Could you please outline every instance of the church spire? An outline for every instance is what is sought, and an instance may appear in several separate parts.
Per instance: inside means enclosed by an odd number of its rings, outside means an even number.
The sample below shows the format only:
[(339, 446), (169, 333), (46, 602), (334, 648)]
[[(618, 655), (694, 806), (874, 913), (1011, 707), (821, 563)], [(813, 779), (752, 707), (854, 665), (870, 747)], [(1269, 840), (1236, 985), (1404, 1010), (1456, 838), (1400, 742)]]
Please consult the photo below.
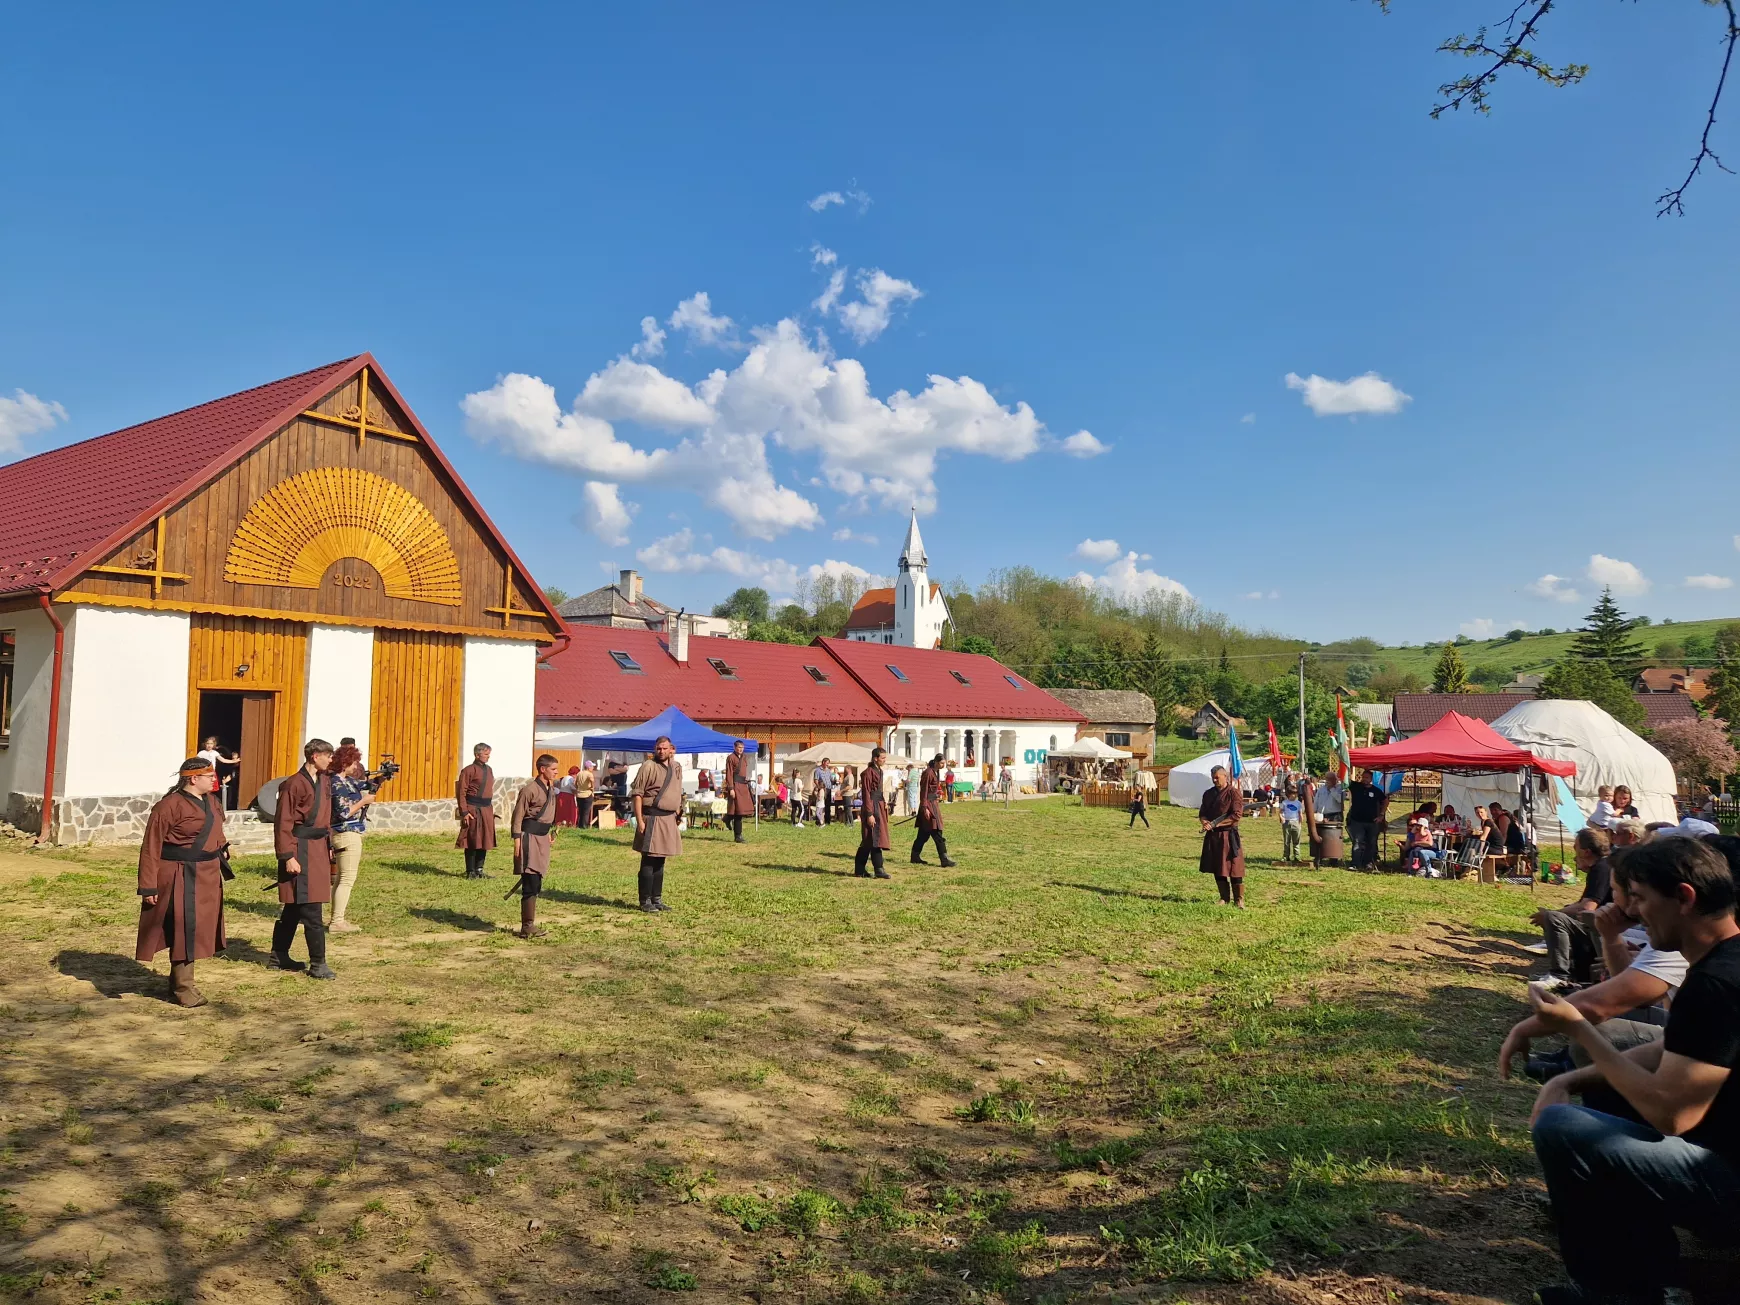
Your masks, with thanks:
[(905, 542), (899, 560), (899, 568), (903, 571), (916, 567), (923, 568), (929, 566), (920, 534), (916, 514), (915, 506), (912, 510)]

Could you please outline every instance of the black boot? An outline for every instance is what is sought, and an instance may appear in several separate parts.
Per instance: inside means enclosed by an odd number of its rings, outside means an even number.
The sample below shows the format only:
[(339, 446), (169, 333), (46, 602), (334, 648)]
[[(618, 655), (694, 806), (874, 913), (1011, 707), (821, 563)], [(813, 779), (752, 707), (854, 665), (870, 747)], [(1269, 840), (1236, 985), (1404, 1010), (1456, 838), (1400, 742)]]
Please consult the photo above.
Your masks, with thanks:
[(939, 865), (944, 868), (954, 868), (958, 863), (949, 857), (946, 844), (943, 836), (939, 834), (934, 838), (936, 843), (939, 854)]
[(545, 936), (546, 930), (535, 925), (537, 898), (521, 896), (521, 926), (518, 936), (523, 939)]
[(291, 959), (288, 953), (289, 948), (294, 939), (297, 921), (294, 917), (287, 917), (282, 914), (274, 925), (272, 938), (270, 967), (291, 972), (299, 972), (307, 967), (303, 962)]

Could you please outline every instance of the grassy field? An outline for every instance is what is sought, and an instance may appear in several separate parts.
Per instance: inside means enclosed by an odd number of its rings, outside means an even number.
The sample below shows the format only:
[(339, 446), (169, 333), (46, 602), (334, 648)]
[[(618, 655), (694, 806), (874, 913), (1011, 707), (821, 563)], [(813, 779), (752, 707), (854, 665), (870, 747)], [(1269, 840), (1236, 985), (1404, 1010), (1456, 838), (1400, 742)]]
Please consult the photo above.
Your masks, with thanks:
[(505, 879), (465, 882), (449, 839), (371, 838), (353, 912), (367, 932), (331, 939), (338, 982), (323, 985), (262, 967), (274, 902), (256, 857), (229, 887), (230, 958), (200, 964), (209, 1007), (186, 1012), (161, 1000), (164, 970), (131, 961), (135, 897), (125, 854), (0, 852), (0, 1292), (52, 1302), (453, 1300), (961, 1301), (1188, 1300), (1279, 1302), (1518, 1301), (1557, 1272), (1525, 1130), (1530, 1090), (1497, 1082), (1491, 1061), (1505, 1026), (1522, 1013), (1527, 911), (1558, 893), (1277, 865), (1278, 826), (1248, 821), (1251, 910), (1224, 909), (1195, 867), (1195, 821), (1168, 806), (1132, 833), (1120, 813), (1049, 800), (949, 810), (954, 870), (892, 862), (890, 883), (850, 877), (851, 832), (764, 826), (745, 847), (700, 831), (670, 871), (665, 916), (632, 910), (634, 857), (618, 832), (562, 837), (545, 904), (546, 940), (512, 938)]
[[(1506, 679), (1517, 673), (1543, 672), (1567, 654), (1575, 637), (1575, 630), (1551, 635), (1528, 635), (1511, 643), (1501, 638), (1460, 645), (1462, 655), (1470, 670), (1492, 668), (1505, 672)], [(1740, 618), (1728, 618), (1650, 626), (1636, 631), (1635, 638), (1649, 654), (1663, 640), (1682, 641), (1690, 636), (1709, 638), (1721, 627)], [(1416, 647), (1385, 647), (1369, 657), (1374, 662), (1387, 662), (1399, 672), (1413, 672), (1429, 684), (1433, 666), (1441, 652), (1441, 643)], [(1581, 623), (1581, 616), (1571, 618), (1573, 625)]]

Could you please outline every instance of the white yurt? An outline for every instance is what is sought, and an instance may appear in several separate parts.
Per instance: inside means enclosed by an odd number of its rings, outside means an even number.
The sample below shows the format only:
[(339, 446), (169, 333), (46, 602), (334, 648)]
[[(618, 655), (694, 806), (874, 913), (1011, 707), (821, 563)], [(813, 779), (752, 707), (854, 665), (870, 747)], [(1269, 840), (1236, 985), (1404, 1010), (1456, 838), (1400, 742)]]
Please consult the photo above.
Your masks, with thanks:
[[(1211, 773), (1215, 766), (1230, 766), (1230, 751), (1223, 748), (1171, 768), (1168, 778), (1168, 799), (1171, 804), (1195, 809), (1200, 807), (1203, 795), (1212, 784)], [(1244, 761), (1244, 771), (1240, 787), (1247, 793), (1262, 785), (1273, 772), (1269, 762), (1246, 757)]]
[[(1585, 815), (1593, 811), (1598, 787), (1628, 785), (1643, 821), (1677, 821), (1675, 775), (1667, 757), (1592, 702), (1566, 699), (1526, 699), (1492, 722), (1492, 728), (1504, 738), (1543, 757), (1576, 762), (1578, 774), (1565, 781)], [(1514, 810), (1519, 794), (1521, 777), (1513, 775), (1446, 776), (1442, 800), (1464, 814), (1496, 800)], [(1533, 815), (1538, 840), (1557, 839), (1561, 834), (1550, 777), (1543, 786), (1538, 779)]]

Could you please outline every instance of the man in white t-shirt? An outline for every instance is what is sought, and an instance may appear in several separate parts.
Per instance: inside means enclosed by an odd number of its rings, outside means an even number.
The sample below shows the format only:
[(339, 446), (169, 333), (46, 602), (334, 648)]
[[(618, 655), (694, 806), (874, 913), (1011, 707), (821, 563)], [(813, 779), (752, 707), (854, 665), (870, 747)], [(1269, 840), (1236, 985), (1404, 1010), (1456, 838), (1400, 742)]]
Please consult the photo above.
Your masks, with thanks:
[(1337, 822), (1341, 820), (1344, 807), (1345, 790), (1340, 780), (1331, 774), (1322, 785), (1317, 786), (1314, 798), (1314, 810), (1319, 817)]
[(824, 758), (822, 762), (812, 773), (812, 795), (815, 811), (815, 819), (818, 826), (831, 823), (837, 777), (830, 764), (830, 759)]
[[(1568, 994), (1566, 999), (1576, 1005), (1591, 1024), (1598, 1024), (1615, 1049), (1623, 1050), (1660, 1040), (1665, 1031), (1667, 1005), (1684, 980), (1689, 965), (1678, 951), (1661, 951), (1650, 946), (1644, 930), (1638, 926), (1630, 895), (1617, 875), (1612, 882), (1613, 899), (1595, 913), (1595, 923), (1609, 977), (1602, 982)], [(1500, 1077), (1509, 1078), (1511, 1060), (1518, 1051), (1527, 1053), (1531, 1039), (1548, 1034), (1533, 1014), (1510, 1029), (1499, 1055)], [(1579, 1066), (1590, 1063), (1580, 1045), (1572, 1043), (1569, 1061)], [(1570, 1068), (1567, 1062), (1540, 1065), (1540, 1072), (1550, 1074)], [(1533, 1074), (1536, 1060), (1554, 1061), (1558, 1058), (1528, 1058)]]

